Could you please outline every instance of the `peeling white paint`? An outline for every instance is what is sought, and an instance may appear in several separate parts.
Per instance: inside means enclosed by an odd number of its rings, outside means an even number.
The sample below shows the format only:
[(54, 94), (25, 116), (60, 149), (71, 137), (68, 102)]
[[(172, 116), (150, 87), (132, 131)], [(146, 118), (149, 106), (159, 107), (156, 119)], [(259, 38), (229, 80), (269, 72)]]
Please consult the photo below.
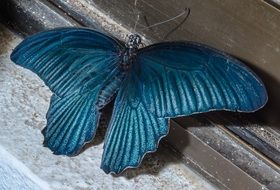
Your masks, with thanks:
[(48, 184), (40, 179), (35, 175), (25, 166), (19, 161), (0, 146), (0, 189), (4, 190), (9, 189), (14, 190), (19, 189), (24, 190), (28, 190), (32, 189), (37, 190), (49, 190), (49, 188)]

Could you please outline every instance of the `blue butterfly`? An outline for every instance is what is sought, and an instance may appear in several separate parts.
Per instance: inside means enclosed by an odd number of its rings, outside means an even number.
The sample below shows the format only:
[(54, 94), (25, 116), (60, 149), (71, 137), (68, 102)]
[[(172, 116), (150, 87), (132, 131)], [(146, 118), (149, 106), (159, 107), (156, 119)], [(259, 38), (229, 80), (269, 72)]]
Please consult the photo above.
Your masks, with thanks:
[(154, 44), (140, 49), (141, 39), (139, 35), (135, 34), (130, 35), (127, 43), (123, 43), (115, 38), (90, 29), (80, 28), (60, 28), (38, 33), (26, 39), (16, 47), (11, 56), (11, 60), (17, 64), (34, 72), (43, 80), (53, 93), (47, 115), (47, 125), (42, 131), (45, 138), (44, 144), (52, 150), (54, 154), (71, 156), (78, 154), (82, 147), (94, 138), (101, 114), (101, 109), (116, 97), (112, 116), (105, 139), (104, 149), (101, 167), (106, 173), (119, 173), (127, 168), (138, 167), (146, 153), (155, 151), (161, 138), (168, 134), (170, 118), (215, 110), (223, 110), (245, 112), (253, 112), (264, 106), (267, 101), (267, 93), (263, 83), (256, 74), (238, 60), (224, 53), (205, 45), (191, 42), (166, 42)]

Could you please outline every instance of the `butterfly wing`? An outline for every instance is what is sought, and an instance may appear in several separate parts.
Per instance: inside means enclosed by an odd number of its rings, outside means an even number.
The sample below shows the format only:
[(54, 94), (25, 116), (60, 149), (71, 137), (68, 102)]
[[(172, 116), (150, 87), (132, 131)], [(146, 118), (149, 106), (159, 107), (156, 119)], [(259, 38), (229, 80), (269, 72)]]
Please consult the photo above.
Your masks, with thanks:
[(16, 47), (10, 58), (17, 64), (32, 71), (38, 75), (52, 91), (54, 94), (51, 99), (50, 107), (47, 116), (47, 126), (43, 131), (45, 138), (45, 145), (49, 147), (55, 154), (73, 155), (78, 153), (84, 144), (93, 138), (99, 119), (100, 113), (96, 105), (99, 92), (103, 85), (103, 81), (109, 80), (109, 77), (114, 77), (116, 73), (117, 64), (120, 60), (119, 54), (123, 47), (119, 42), (114, 39), (101, 33), (89, 29), (75, 28), (63, 28), (42, 32), (34, 35), (26, 39)]
[(130, 82), (123, 82), (116, 98), (112, 117), (105, 140), (104, 149), (101, 167), (106, 173), (120, 173), (125, 169), (131, 167), (138, 167), (144, 155), (148, 152), (152, 152), (156, 150), (159, 140), (168, 133), (168, 120), (164, 118), (157, 118), (154, 114), (150, 112), (144, 104), (142, 99), (139, 95), (141, 92), (141, 85), (135, 73), (131, 71), (124, 80)]
[(124, 81), (117, 96), (112, 119), (105, 142), (102, 163), (102, 167), (105, 172), (119, 173), (126, 168), (133, 167), (137, 167), (145, 154), (156, 150), (159, 140), (168, 133), (168, 118), (173, 117), (215, 110), (224, 110), (249, 112), (254, 111), (264, 106), (267, 100), (267, 96), (265, 88), (260, 79), (247, 67), (239, 61), (223, 53), (200, 44), (180, 42), (172, 42), (156, 44), (139, 50), (134, 64), (128, 76)]
[(139, 51), (136, 62), (141, 65), (138, 76), (143, 88), (141, 94), (145, 106), (158, 117), (174, 117), (215, 110), (224, 110), (244, 112), (252, 112), (257, 110), (264, 106), (267, 101), (267, 95), (266, 90), (261, 80), (251, 70), (238, 60), (224, 53), (204, 45), (190, 42), (167, 42), (153, 45)]

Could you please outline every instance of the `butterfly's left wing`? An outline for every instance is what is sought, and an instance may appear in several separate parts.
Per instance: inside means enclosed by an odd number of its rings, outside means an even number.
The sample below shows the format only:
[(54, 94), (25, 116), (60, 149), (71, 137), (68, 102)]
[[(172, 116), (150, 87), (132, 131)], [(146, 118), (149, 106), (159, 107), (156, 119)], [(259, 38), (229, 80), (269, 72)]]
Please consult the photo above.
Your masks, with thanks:
[(59, 28), (41, 32), (31, 36), (21, 42), (15, 49), (11, 55), (11, 59), (17, 64), (34, 72), (41, 78), (54, 94), (51, 99), (50, 105), (47, 116), (47, 125), (43, 132), (45, 138), (44, 141), (45, 146), (49, 147), (55, 154), (72, 155), (78, 154), (84, 144), (91, 140), (94, 136), (100, 117), (99, 108), (107, 104), (112, 91), (109, 86), (104, 91), (104, 87), (114, 78), (116, 78), (119, 72), (118, 68), (118, 64), (121, 60), (120, 54), (123, 49), (123, 47), (116, 39), (94, 30), (83, 28)]
[(239, 61), (234, 58), (214, 49), (200, 44), (180, 42), (172, 42), (170, 43), (160, 43), (141, 49), (138, 53), (129, 75), (125, 80), (116, 99), (113, 115), (108, 134), (105, 140), (105, 149), (103, 154), (102, 167), (106, 172), (113, 172), (118, 173), (128, 167), (134, 167), (138, 166), (146, 152), (155, 151), (160, 138), (168, 133), (168, 118), (215, 110), (225, 110), (251, 112), (261, 108), (267, 101), (267, 94), (264, 86), (260, 79), (247, 67)]

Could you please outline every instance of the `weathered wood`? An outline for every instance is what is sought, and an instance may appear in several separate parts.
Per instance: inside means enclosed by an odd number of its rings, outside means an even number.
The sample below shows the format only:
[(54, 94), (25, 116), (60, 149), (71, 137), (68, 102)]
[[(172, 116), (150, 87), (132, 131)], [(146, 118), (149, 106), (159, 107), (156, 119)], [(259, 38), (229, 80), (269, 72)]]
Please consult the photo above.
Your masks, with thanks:
[[(263, 185), (270, 189), (274, 189), (280, 185), (279, 183), (275, 183), (274, 176), (280, 177), (280, 174), (275, 171), (271, 171), (269, 166), (265, 165), (260, 158), (255, 157), (254, 153), (242, 150), (244, 147), (237, 141), (229, 136), (224, 132), (220, 130), (215, 126), (209, 126), (209, 124), (204, 125), (205, 130), (194, 130), (195, 127), (191, 127), (185, 130), (181, 127), (182, 121), (172, 120), (170, 133), (168, 137), (171, 146), (178, 150), (187, 163), (188, 164), (198, 166), (197, 171), (204, 174), (209, 180), (218, 179), (219, 184), (224, 185), (224, 187), (220, 186), (219, 188), (224, 189), (228, 188), (231, 189), (263, 189)], [(197, 125), (197, 121), (188, 119), (189, 123)], [(261, 176), (257, 170), (261, 168), (263, 172)], [(231, 148), (231, 153), (230, 155), (227, 148)], [(203, 133), (207, 133), (208, 139), (206, 137)], [(219, 133), (223, 133), (222, 139)], [(247, 163), (251, 163), (250, 167), (248, 167)], [(246, 172), (243, 168), (247, 168)]]
[(5, 0), (1, 0), (0, 3), (0, 21), (15, 30), (22, 35), (25, 36), (41, 31), (52, 28), (57, 27), (70, 26), (77, 25), (72, 19), (63, 15), (59, 13), (57, 8), (53, 6), (46, 2), (25, 0), (18, 1), (14, 0), (9, 1)]
[[(225, 181), (225, 184), (231, 183), (230, 185), (236, 184), (237, 186), (233, 189), (244, 189), (237, 185), (248, 185), (245, 182), (240, 184), (237, 179), (243, 175), (242, 173), (237, 177), (238, 174), (233, 174), (236, 181), (231, 181), (227, 182), (227, 175), (221, 174), (224, 172), (238, 172), (234, 166), (236, 166), (244, 172), (250, 175), (256, 180), (270, 189), (276, 189), (280, 184), (280, 180), (276, 180), (280, 177), (280, 171), (278, 167), (260, 153), (249, 146), (230, 132), (226, 127), (230, 127), (232, 129), (236, 129), (238, 133), (242, 132), (242, 127), (239, 125), (231, 125), (224, 127), (224, 123), (220, 124), (217, 118), (218, 113), (210, 113), (206, 114), (200, 114), (193, 117), (186, 117), (178, 118), (172, 121), (173, 124), (171, 129), (176, 129), (170, 131), (170, 135), (168, 137), (168, 142), (173, 146), (179, 148), (179, 151), (186, 157), (188, 157), (196, 162), (199, 166), (210, 167), (207, 171), (212, 175), (216, 176), (219, 175), (218, 179)], [(226, 160), (223, 160), (219, 157), (212, 155), (216, 153), (212, 153), (207, 156), (206, 150), (202, 150), (194, 143), (190, 142), (190, 138), (196, 138), (205, 143), (204, 146), (210, 146), (210, 153), (212, 148)], [(212, 163), (209, 160), (216, 159), (220, 167), (211, 167)], [(234, 167), (230, 168), (230, 164), (227, 163), (228, 159)], [(183, 136), (186, 136), (185, 138), (179, 138)], [(185, 132), (185, 135), (181, 134)], [(216, 174), (217, 171), (220, 174)], [(215, 119), (211, 118), (214, 116)]]

